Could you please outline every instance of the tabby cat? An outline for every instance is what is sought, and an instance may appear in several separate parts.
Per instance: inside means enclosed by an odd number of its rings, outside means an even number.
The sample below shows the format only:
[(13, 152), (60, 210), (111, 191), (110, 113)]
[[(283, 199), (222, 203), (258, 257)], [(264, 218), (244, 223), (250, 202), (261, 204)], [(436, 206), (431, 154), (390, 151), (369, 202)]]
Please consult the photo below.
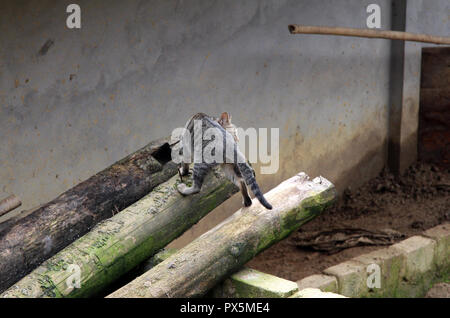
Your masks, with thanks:
[[(198, 113), (191, 117), (186, 124), (184, 133), (181, 137), (181, 148), (190, 152), (183, 158), (179, 168), (180, 177), (189, 174), (189, 162), (194, 162), (193, 171), (193, 186), (187, 187), (184, 183), (180, 183), (177, 188), (180, 193), (184, 195), (190, 195), (199, 192), (202, 186), (205, 177), (211, 168), (219, 165), (227, 178), (240, 188), (243, 198), (243, 204), (246, 208), (251, 205), (252, 201), (249, 194), (247, 184), (261, 204), (268, 209), (272, 209), (271, 205), (264, 197), (256, 181), (254, 172), (244, 156), (238, 148), (237, 143), (238, 140), (236, 127), (231, 122), (231, 117), (226, 111), (218, 118), (214, 118), (202, 113)], [(216, 149), (212, 152), (214, 157), (216, 151), (222, 150), (223, 156), (219, 160), (215, 160), (208, 162), (202, 158), (202, 161), (196, 160), (193, 154), (195, 145), (202, 145), (200, 150), (203, 154), (206, 149)], [(214, 139), (204, 138), (204, 133), (210, 128), (214, 128)]]

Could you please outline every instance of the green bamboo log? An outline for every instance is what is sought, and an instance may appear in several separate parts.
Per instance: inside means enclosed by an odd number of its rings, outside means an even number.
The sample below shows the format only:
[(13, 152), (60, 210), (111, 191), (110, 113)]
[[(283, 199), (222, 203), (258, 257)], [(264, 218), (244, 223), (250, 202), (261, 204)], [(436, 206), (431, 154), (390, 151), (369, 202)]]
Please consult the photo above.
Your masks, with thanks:
[[(46, 261), (39, 267), (3, 293), (0, 297), (86, 297), (98, 295), (104, 288), (154, 254), (197, 222), (208, 213), (238, 190), (236, 186), (228, 181), (222, 173), (215, 169), (208, 175), (200, 193), (191, 196), (183, 197), (176, 189), (180, 177), (176, 176), (158, 186), (148, 195), (111, 218), (101, 222), (93, 230), (70, 245)], [(79, 286), (77, 286), (77, 270), (80, 275)]]
[(204, 295), (213, 287), (221, 281), (239, 269), (257, 254), (285, 237), (316, 216), (336, 199), (336, 191), (333, 185), (326, 179), (319, 177), (309, 182), (307, 174), (301, 173), (285, 181), (264, 195), (273, 206), (273, 210), (267, 210), (254, 200), (252, 206), (240, 209), (230, 217), (139, 277), (108, 296), (113, 298), (120, 297), (199, 297)]

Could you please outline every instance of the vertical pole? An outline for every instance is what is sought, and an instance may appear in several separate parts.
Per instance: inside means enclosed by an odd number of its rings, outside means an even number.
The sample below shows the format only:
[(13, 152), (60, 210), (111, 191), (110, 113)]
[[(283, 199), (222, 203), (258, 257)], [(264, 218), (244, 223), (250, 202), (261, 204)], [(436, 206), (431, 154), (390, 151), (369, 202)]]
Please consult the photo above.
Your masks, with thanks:
[[(404, 63), (405, 41), (391, 41), (390, 67), (389, 82), (389, 111), (387, 164), (390, 171), (396, 174), (400, 174), (401, 123), (402, 119), (403, 97), (404, 69)], [(391, 30), (398, 31), (405, 31), (406, 21), (406, 0), (392, 0), (391, 5)]]

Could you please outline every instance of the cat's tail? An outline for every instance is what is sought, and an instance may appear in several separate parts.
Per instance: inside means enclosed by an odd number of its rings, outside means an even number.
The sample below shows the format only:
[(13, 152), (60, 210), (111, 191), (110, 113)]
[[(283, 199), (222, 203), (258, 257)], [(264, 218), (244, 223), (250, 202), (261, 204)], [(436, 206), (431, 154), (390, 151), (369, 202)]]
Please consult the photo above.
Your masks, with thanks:
[(253, 172), (253, 170), (246, 162), (244, 163), (237, 163), (237, 165), (246, 184), (248, 185), (255, 196), (264, 207), (270, 210), (272, 209), (272, 205), (266, 200), (257, 183)]

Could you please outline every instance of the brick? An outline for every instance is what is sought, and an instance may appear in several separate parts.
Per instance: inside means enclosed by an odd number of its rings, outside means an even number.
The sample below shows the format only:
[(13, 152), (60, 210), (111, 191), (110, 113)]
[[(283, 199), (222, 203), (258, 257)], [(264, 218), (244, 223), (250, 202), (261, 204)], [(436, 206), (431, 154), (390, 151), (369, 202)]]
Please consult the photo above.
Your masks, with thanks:
[(367, 293), (368, 290), (366, 282), (367, 276), (366, 270), (366, 266), (358, 261), (350, 260), (331, 267), (323, 271), (328, 275), (332, 275), (336, 277), (338, 282), (338, 293), (348, 297), (358, 297), (363, 294)]
[(375, 272), (372, 269), (367, 272), (368, 268), (371, 264), (377, 264), (380, 268), (380, 288), (375, 287), (371, 288), (368, 288), (368, 292), (387, 297), (394, 296), (399, 285), (400, 281), (404, 274), (405, 266), (405, 260), (401, 251), (396, 249), (388, 248), (384, 248), (356, 257), (352, 260), (354, 260), (365, 265), (367, 278)]
[(307, 288), (316, 288), (322, 290), (320, 291), (329, 292), (337, 292), (338, 290), (338, 286), (336, 277), (327, 275), (317, 274), (316, 275), (312, 275), (304, 278), (298, 281), (297, 280), (297, 284), (300, 291), (301, 290)]
[(297, 284), (294, 282), (248, 268), (245, 268), (232, 275), (221, 284), (214, 289), (212, 293), (212, 297), (227, 298), (260, 298), (264, 297), (269, 298), (283, 298), (288, 297), (298, 291)]
[(288, 298), (347, 298), (345, 296), (330, 292), (324, 292), (319, 289), (315, 288), (307, 288), (297, 292)]
[(450, 223), (446, 223), (448, 224), (443, 224), (430, 229), (424, 232), (424, 235), (436, 241), (436, 246), (435, 250), (434, 261), (435, 265), (439, 268), (446, 268), (450, 266)]
[(412, 281), (416, 280), (426, 273), (432, 270), (433, 264), (434, 254), (436, 243), (434, 240), (419, 236), (414, 236), (395, 244), (390, 247), (391, 248), (402, 253), (405, 261), (405, 271), (403, 276), (408, 280)]
[(450, 294), (450, 283), (436, 283), (438, 284), (434, 284), (432, 288), (428, 290), (428, 291), (425, 297), (428, 298), (449, 298)]

